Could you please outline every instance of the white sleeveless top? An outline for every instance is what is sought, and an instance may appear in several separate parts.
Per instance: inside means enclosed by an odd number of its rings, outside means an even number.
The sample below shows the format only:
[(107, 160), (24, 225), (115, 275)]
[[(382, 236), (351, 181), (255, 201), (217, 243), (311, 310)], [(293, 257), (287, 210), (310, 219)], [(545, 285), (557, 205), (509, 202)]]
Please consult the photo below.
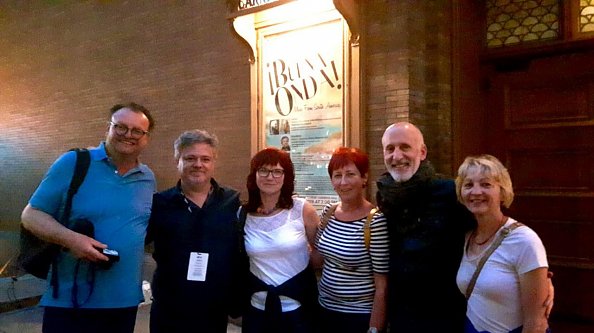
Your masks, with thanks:
[[(246, 251), (249, 257), (250, 271), (262, 281), (269, 285), (276, 286), (280, 285), (305, 269), (309, 263), (309, 253), (308, 244), (303, 217), (303, 207), (306, 199), (294, 198), (294, 205), (290, 210), (284, 209), (272, 216), (259, 216), (247, 215), (245, 227), (245, 243)], [(262, 291), (252, 294), (251, 305), (260, 310), (265, 310), (266, 291)], [(280, 295), (282, 312), (292, 311), (300, 306), (299, 301)]]

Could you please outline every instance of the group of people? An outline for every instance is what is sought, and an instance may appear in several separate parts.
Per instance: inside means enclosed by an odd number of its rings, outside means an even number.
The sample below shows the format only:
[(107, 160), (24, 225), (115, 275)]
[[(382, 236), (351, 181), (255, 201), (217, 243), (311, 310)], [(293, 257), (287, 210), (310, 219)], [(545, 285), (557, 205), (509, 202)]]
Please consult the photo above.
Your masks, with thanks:
[[(278, 148), (265, 148), (252, 157), (246, 183), (249, 200), (242, 205), (237, 191), (219, 184), (213, 177), (217, 158), (218, 139), (207, 131), (193, 130), (182, 133), (173, 145), (179, 180), (173, 188), (157, 193), (154, 173), (138, 159), (148, 142), (154, 123), (150, 111), (136, 103), (115, 105), (111, 110), (105, 142), (90, 150), (91, 160), (88, 173), (73, 200), (71, 218), (86, 218), (94, 223), (94, 238), (72, 231), (59, 222), (76, 159), (76, 152), (65, 153), (52, 165), (22, 213), (22, 225), (42, 239), (62, 246), (53, 268), (58, 274), (58, 284), (50, 285), (40, 303), (45, 307), (42, 332), (133, 332), (138, 304), (142, 301), (141, 276), (145, 243), (154, 244), (153, 256), (157, 264), (152, 285), (151, 332), (226, 332), (228, 316), (242, 316), (242, 332), (387, 332), (545, 332), (552, 303), (552, 286), (547, 277), (548, 265), (543, 244), (533, 230), (502, 214), (502, 205), (508, 207), (514, 198), (509, 174), (499, 160), (489, 155), (468, 157), (460, 167), (456, 181), (438, 176), (428, 160), (422, 133), (413, 124), (402, 122), (389, 126), (381, 139), (386, 171), (377, 182), (377, 208), (365, 196), (369, 180), (369, 158), (361, 149), (344, 147), (334, 150), (328, 166), (329, 178), (341, 201), (326, 205), (320, 216), (310, 203), (294, 194), (295, 171), (289, 154)], [(110, 260), (101, 250), (108, 248), (118, 251), (120, 260), (108, 268), (95, 269), (95, 264)], [(318, 282), (315, 270), (322, 269)]]

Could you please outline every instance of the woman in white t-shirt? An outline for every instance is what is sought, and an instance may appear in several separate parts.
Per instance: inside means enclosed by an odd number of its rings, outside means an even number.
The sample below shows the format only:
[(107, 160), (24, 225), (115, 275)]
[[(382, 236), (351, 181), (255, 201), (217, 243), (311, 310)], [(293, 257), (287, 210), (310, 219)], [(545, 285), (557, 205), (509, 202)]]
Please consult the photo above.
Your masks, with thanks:
[(502, 205), (507, 208), (512, 203), (514, 194), (509, 173), (499, 160), (489, 154), (473, 157), (467, 157), (459, 169), (456, 184), (458, 198), (474, 215), (477, 221), (477, 227), (466, 235), (464, 252), (457, 278), (457, 283), (461, 292), (465, 294), (480, 260), (504, 230), (510, 227), (511, 231), (488, 258), (479, 274), (468, 301), (465, 333), (487, 332), (492, 333), (544, 333), (548, 328), (544, 304), (549, 290), (547, 277), (548, 267), (545, 249), (537, 234), (531, 229), (523, 225), (514, 228), (515, 220), (504, 215), (501, 209)]
[(241, 208), (247, 215), (245, 219), (245, 248), (249, 259), (248, 296), (249, 305), (243, 316), (242, 333), (305, 333), (314, 332), (314, 317), (317, 313), (317, 283), (314, 272), (310, 265), (310, 253), (319, 221), (315, 208), (305, 200), (293, 196), (295, 176), (293, 164), (288, 153), (276, 148), (266, 148), (255, 155), (251, 161), (250, 172), (247, 178), (248, 202)]

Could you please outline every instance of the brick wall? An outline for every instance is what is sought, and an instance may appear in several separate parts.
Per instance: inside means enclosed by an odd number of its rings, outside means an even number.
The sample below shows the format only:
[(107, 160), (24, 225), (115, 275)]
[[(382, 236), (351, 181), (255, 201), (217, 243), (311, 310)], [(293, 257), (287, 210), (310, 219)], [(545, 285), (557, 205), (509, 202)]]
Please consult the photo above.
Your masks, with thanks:
[[(386, 127), (394, 122), (409, 121), (419, 126), (424, 134), (429, 153), (428, 157), (440, 173), (451, 174), (452, 169), (451, 160), (452, 142), (451, 129), (451, 46), (450, 42), (451, 28), (451, 10), (449, 1), (413, 1), (374, 0), (366, 1), (363, 8), (364, 26), (364, 34), (361, 41), (364, 72), (363, 82), (366, 129), (367, 150), (370, 155), (371, 169), (370, 174), (371, 179), (375, 179), (385, 171), (381, 146), (381, 138)], [(376, 190), (375, 185), (370, 188), (372, 197)]]
[(221, 140), (220, 158), (216, 175), (219, 180), (238, 189), (242, 189), (249, 159), (249, 126), (236, 126), (249, 123), (249, 67), (246, 51), (230, 32), (224, 2), (220, 1), (137, 1), (11, 1), (0, 6), (0, 229), (15, 229), (22, 209), (48, 167), (59, 154), (72, 147), (96, 145), (105, 134), (108, 109), (115, 103), (131, 100), (143, 104), (154, 112), (157, 125), (152, 135), (152, 143), (142, 158), (156, 172), (160, 189), (173, 185), (176, 179), (172, 155), (172, 143), (182, 130), (193, 128), (204, 128), (217, 134)]
[[(406, 4), (402, 2), (373, 1), (368, 3), (363, 8), (364, 33), (361, 39), (364, 93), (366, 99), (363, 103), (366, 126), (366, 150), (370, 157), (370, 179), (375, 179), (385, 171), (381, 142), (381, 138), (386, 127), (397, 121), (408, 120), (410, 99), (408, 63), (409, 58), (408, 41), (408, 34), (400, 32), (408, 30)], [(369, 192), (373, 195), (376, 189), (373, 182)]]
[[(0, 229), (16, 229), (20, 212), (50, 164), (63, 152), (72, 147), (96, 145), (105, 134), (108, 108), (117, 102), (133, 100), (153, 110), (157, 124), (150, 145), (142, 158), (156, 172), (160, 190), (173, 185), (177, 178), (172, 157), (172, 143), (182, 130), (202, 127), (217, 134), (222, 143), (216, 177), (219, 181), (243, 191), (250, 155), (250, 123), (249, 69), (247, 49), (231, 33), (224, 1), (33, 1), (23, 2), (14, 0), (0, 3)], [(396, 121), (409, 120), (419, 125), (425, 134), (430, 157), (439, 171), (449, 173), (451, 169), (451, 120), (450, 1), (423, 1), (369, 0), (362, 3), (361, 65), (363, 73), (361, 90), (366, 144), (372, 163), (370, 179), (376, 179), (384, 170), (380, 139), (386, 126)], [(373, 185), (369, 193), (376, 193)]]

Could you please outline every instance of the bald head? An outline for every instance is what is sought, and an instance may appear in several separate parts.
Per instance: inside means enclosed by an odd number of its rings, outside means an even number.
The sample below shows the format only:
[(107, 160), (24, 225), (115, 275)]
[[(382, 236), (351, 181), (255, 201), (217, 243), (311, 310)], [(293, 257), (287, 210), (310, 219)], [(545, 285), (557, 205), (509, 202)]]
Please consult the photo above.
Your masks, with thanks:
[(427, 150), (422, 133), (415, 125), (407, 122), (400, 122), (390, 125), (385, 131), (382, 138), (384, 161), (387, 170), (396, 182), (404, 182), (408, 180), (418, 171), (421, 161), (425, 160), (427, 154)]
[(414, 124), (407, 122), (397, 122), (387, 127), (383, 135), (382, 139), (382, 143), (385, 147), (385, 141), (393, 132), (397, 132), (406, 133), (411, 139), (416, 141), (418, 145), (424, 145), (424, 138), (422, 132)]

